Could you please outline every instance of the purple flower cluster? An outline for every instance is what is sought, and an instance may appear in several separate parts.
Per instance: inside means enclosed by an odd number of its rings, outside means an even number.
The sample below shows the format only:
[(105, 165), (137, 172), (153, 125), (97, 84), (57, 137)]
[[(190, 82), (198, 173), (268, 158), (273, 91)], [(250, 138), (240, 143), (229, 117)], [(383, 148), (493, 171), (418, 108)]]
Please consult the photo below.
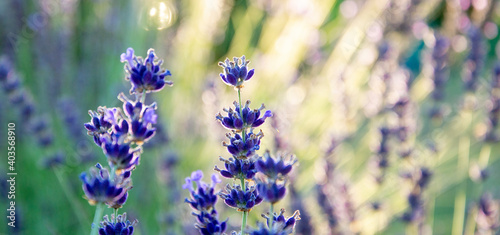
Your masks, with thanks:
[(221, 157), (220, 160), (224, 162), (225, 170), (222, 170), (215, 166), (215, 170), (220, 172), (220, 174), (224, 177), (228, 178), (239, 179), (243, 178), (247, 180), (252, 180), (255, 175), (257, 171), (255, 168), (255, 164), (252, 162), (248, 160), (237, 159), (231, 158), (227, 160)]
[(287, 161), (280, 155), (276, 160), (270, 155), (269, 151), (266, 151), (263, 157), (260, 158), (256, 163), (256, 169), (263, 177), (256, 179), (257, 183), (257, 188), (260, 194), (264, 199), (266, 201), (272, 204), (274, 204), (283, 199), (286, 193), (285, 178), (288, 173), (292, 170), (292, 165), (296, 162), (291, 159)]
[[(215, 186), (221, 182), (217, 175), (213, 174), (211, 178), (211, 184), (209, 185), (202, 181), (203, 175), (202, 171), (199, 170), (191, 173), (191, 177), (187, 177), (183, 186), (183, 189), (188, 189), (192, 198), (189, 199), (185, 198), (185, 202), (189, 203), (194, 210), (199, 213), (194, 212), (193, 214), (197, 219), (196, 229), (199, 229), (200, 233), (204, 235), (217, 234), (223, 234), (226, 228), (226, 221), (220, 222), (218, 219), (218, 215), (215, 209), (215, 205), (217, 201), (217, 196), (215, 193)], [(195, 182), (196, 188), (192, 187)]]
[(240, 58), (234, 57), (232, 62), (228, 59), (226, 59), (225, 62), (219, 62), (219, 66), (223, 67), (225, 74), (221, 73), (220, 76), (224, 83), (230, 86), (237, 88), (242, 88), (244, 82), (252, 78), (254, 74), (254, 69), (248, 70), (247, 66), (250, 62), (245, 59), (245, 56), (241, 56), (241, 64), (240, 62)]
[[(139, 163), (140, 156), (143, 148), (143, 144), (150, 140), (155, 134), (156, 130), (155, 125), (157, 123), (156, 102), (146, 106), (145, 102), (147, 93), (160, 91), (165, 85), (172, 85), (171, 81), (164, 80), (165, 76), (170, 76), (170, 72), (161, 68), (162, 61), (157, 59), (153, 49), (149, 50), (146, 60), (135, 56), (133, 48), (128, 48), (126, 52), (121, 55), (121, 62), (128, 62), (124, 69), (127, 73), (126, 80), (130, 81), (132, 88), (129, 93), (135, 96), (135, 100), (130, 99), (121, 92), (117, 98), (123, 102), (123, 109), (118, 107), (108, 108), (104, 106), (98, 107), (97, 111), (88, 111), (91, 118), (90, 122), (84, 124), (88, 134), (93, 137), (95, 144), (101, 147), (110, 167), (110, 172), (97, 163), (99, 171), (91, 170), (90, 175), (82, 173), (83, 190), (90, 204), (105, 204), (116, 210), (126, 202), (128, 195), (128, 190), (132, 187), (130, 177), (131, 173)], [(133, 223), (125, 222), (125, 215), (122, 222), (112, 222), (106, 221), (100, 224), (104, 227), (99, 230), (99, 234), (133, 234)]]
[(112, 208), (120, 208), (125, 202), (128, 196), (128, 191), (131, 187), (130, 172), (125, 173), (120, 175), (114, 180), (110, 180), (110, 172), (99, 164), (96, 164), (95, 168), (90, 168), (90, 176), (86, 172), (82, 173), (80, 177), (83, 183), (83, 188), (86, 197), (90, 204), (94, 205), (98, 203), (103, 203), (107, 205)]
[(257, 192), (256, 187), (251, 187), (245, 186), (245, 190), (239, 185), (231, 185), (227, 184), (226, 187), (226, 192), (220, 193), (220, 197), (224, 200), (225, 204), (233, 208), (237, 209), (237, 211), (248, 212), (255, 206), (261, 203), (263, 199)]
[[(108, 159), (110, 166), (116, 170), (122, 170), (129, 171), (139, 164), (139, 157), (142, 150), (142, 145), (154, 136), (156, 129), (154, 126), (157, 122), (156, 103), (149, 105), (144, 105), (145, 96), (147, 92), (162, 90), (164, 84), (172, 84), (170, 81), (164, 81), (162, 76), (161, 82), (156, 81), (156, 84), (163, 84), (151, 89), (151, 79), (140, 80), (132, 77), (137, 75), (137, 71), (144, 71), (140, 73), (152, 74), (160, 70), (161, 61), (155, 64), (155, 59), (154, 52), (151, 48), (148, 53), (148, 58), (144, 61), (140, 58), (134, 57), (132, 48), (128, 48), (127, 53), (122, 54), (122, 61), (127, 61), (126, 71), (128, 71), (129, 76), (133, 89), (130, 94), (135, 94), (135, 101), (131, 100), (121, 92), (117, 98), (123, 102), (123, 110), (117, 107), (109, 108), (101, 106), (95, 111), (89, 111), (92, 120), (84, 125), (87, 130), (89, 135), (93, 136), (95, 143), (102, 148)], [(133, 69), (127, 67), (134, 65)], [(133, 64), (134, 61), (138, 63)]]
[(130, 81), (132, 85), (130, 92), (132, 94), (147, 92), (155, 92), (159, 91), (166, 85), (173, 86), (173, 82), (164, 79), (167, 76), (171, 76), (170, 71), (161, 69), (161, 66), (164, 60), (159, 60), (158, 61), (153, 49), (149, 49), (147, 53), (147, 58), (143, 59), (134, 55), (134, 51), (132, 48), (128, 48), (126, 52), (121, 55), (121, 62), (127, 62), (124, 69), (129, 73), (126, 79)]
[(137, 222), (137, 220), (130, 222), (130, 221), (126, 219), (126, 213), (121, 214), (123, 215), (118, 215), (115, 219), (115, 215), (111, 215), (111, 219), (109, 219), (107, 215), (105, 215), (103, 220), (100, 224), (99, 233), (99, 235), (117, 235), (115, 234), (124, 235), (132, 235), (134, 231), (134, 227), (133, 227)]
[(284, 209), (281, 209), (279, 214), (275, 213), (272, 215), (264, 215), (262, 216), (268, 220), (273, 220), (271, 228), (262, 223), (258, 223), (258, 228), (249, 230), (249, 235), (283, 235), (292, 234), (296, 221), (300, 219), (300, 211), (295, 211), (293, 215), (287, 218), (283, 215), (285, 211)]
[(260, 139), (264, 136), (262, 131), (256, 134), (255, 135), (251, 129), (245, 136), (243, 139), (239, 133), (233, 132), (234, 136), (228, 133), (226, 136), (230, 139), (230, 143), (223, 142), (223, 146), (227, 147), (228, 152), (238, 159), (247, 159), (255, 154), (255, 150), (259, 150), (260, 146)]
[(227, 116), (224, 116), (219, 113), (216, 117), (221, 123), (225, 128), (232, 130), (240, 131), (244, 129), (258, 127), (264, 123), (267, 118), (272, 116), (272, 112), (268, 109), (261, 118), (261, 111), (266, 107), (263, 105), (258, 109), (251, 110), (249, 107), (250, 101), (246, 101), (245, 107), (240, 109), (240, 105), (236, 101), (232, 104), (235, 106), (234, 110), (230, 108), (228, 109), (223, 109), (223, 111), (227, 113)]

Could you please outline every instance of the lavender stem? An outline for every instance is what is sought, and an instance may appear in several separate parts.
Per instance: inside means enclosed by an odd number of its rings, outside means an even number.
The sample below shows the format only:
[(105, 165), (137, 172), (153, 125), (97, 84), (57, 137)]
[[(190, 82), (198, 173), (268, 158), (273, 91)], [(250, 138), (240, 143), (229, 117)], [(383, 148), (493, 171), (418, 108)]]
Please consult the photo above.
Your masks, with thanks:
[[(243, 120), (242, 110), (243, 106), (242, 108), (241, 97), (241, 88), (238, 88), (237, 90), (238, 94), (239, 106), (238, 104), (239, 108), (240, 116), (242, 119)], [(242, 128), (242, 138), (244, 144), (246, 140), (245, 141), (246, 135), (246, 128), (244, 128), (246, 127)], [(243, 188), (243, 190), (245, 190), (244, 187)], [(242, 184), (243, 187), (244, 185)]]
[(100, 220), (101, 222), (102, 215), (104, 211), (105, 205), (104, 207), (104, 203), (100, 202), (96, 205), (96, 209), (94, 219), (92, 225), (92, 229), (90, 234), (93, 235), (98, 235), (99, 225)]
[(270, 212), (268, 222), (268, 227), (271, 228), (273, 224), (273, 209), (274, 205), (272, 202), (270, 205)]
[[(247, 216), (248, 211), (247, 213), (247, 211), (243, 211), (242, 221), (241, 230), (241, 235), (245, 234), (244, 233), (244, 230), (246, 226)], [(245, 193), (246, 190), (245, 185), (245, 180), (242, 176), (241, 181), (241, 185), (242, 189)], [(241, 113), (241, 109), (240, 107), (240, 111)], [(237, 90), (239, 91), (239, 89)], [(239, 92), (237, 93), (239, 94)]]

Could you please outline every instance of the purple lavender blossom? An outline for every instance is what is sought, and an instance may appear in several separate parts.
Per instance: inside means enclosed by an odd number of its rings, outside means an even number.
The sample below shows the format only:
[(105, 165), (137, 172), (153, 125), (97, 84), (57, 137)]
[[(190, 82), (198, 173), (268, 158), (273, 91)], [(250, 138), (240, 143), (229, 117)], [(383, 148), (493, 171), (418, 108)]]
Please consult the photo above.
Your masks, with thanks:
[(211, 211), (215, 213), (210, 214), (203, 212), (199, 214), (193, 214), (197, 217), (198, 223), (195, 227), (197, 228), (202, 235), (216, 235), (223, 234), (226, 229), (227, 225), (226, 226), (227, 221), (220, 222), (217, 218), (217, 214), (214, 209)]
[(87, 134), (93, 136), (95, 144), (99, 146), (103, 145), (102, 144), (101, 137), (102, 134), (107, 133), (110, 128), (112, 127), (112, 123), (108, 122), (104, 118), (105, 113), (107, 109), (106, 107), (99, 106), (101, 107), (98, 107), (97, 111), (89, 111), (89, 115), (91, 116), (91, 122), (85, 123), (84, 125), (87, 130)]
[(157, 121), (156, 106), (156, 102), (148, 106), (143, 105), (143, 103), (138, 101), (134, 102), (130, 100), (122, 93), (117, 97), (124, 103), (123, 107), (125, 114), (131, 125), (130, 131), (131, 135), (131, 141), (135, 142), (136, 144), (141, 145), (146, 142), (154, 136), (156, 132), (156, 128), (152, 126), (155, 125)]
[(239, 185), (232, 185), (227, 184), (225, 192), (218, 194), (224, 201), (228, 206), (235, 208), (239, 211), (246, 212), (250, 211), (253, 207), (261, 203), (263, 199), (257, 191), (255, 187), (245, 187), (245, 191), (241, 189), (243, 188)]
[(287, 218), (283, 215), (285, 211), (284, 209), (281, 209), (279, 214), (274, 213), (273, 215), (266, 215), (268, 216), (262, 215), (267, 219), (272, 219), (272, 225), (270, 226), (266, 224), (262, 223), (258, 223), (258, 229), (251, 229), (247, 232), (251, 235), (285, 235), (292, 234), (295, 225), (297, 220), (300, 220), (300, 211), (295, 211), (293, 215)]
[(241, 178), (250, 180), (254, 177), (257, 171), (255, 168), (255, 164), (253, 159), (246, 159), (246, 160), (234, 158), (229, 158), (229, 160), (223, 159), (225, 158), (220, 157), (220, 160), (224, 162), (225, 170), (219, 169), (216, 165), (214, 170), (219, 171), (222, 176), (228, 178), (237, 179), (241, 179)]
[(103, 220), (100, 224), (99, 235), (117, 235), (115, 234), (124, 235), (132, 235), (134, 232), (134, 227), (137, 222), (137, 220), (131, 222), (127, 219), (127, 215), (128, 214), (124, 213), (122, 215), (118, 215), (116, 219), (112, 213), (111, 218), (110, 220), (106, 214), (103, 219)]
[(258, 192), (264, 200), (272, 204), (274, 204), (283, 199), (286, 194), (286, 188), (284, 184), (273, 181), (265, 182), (261, 181), (257, 183), (257, 188)]
[(132, 85), (130, 92), (130, 94), (134, 94), (146, 92), (155, 92), (159, 91), (166, 85), (173, 86), (173, 82), (168, 80), (164, 80), (166, 76), (171, 76), (170, 70), (160, 69), (163, 61), (157, 59), (153, 49), (148, 50), (146, 59), (139, 57), (135, 57), (133, 48), (128, 48), (126, 52), (121, 55), (121, 62), (126, 62), (125, 69), (128, 74), (126, 79), (130, 81)]
[(228, 116), (223, 116), (219, 113), (216, 117), (221, 123), (225, 128), (240, 131), (243, 129), (254, 127), (252, 128), (258, 127), (264, 123), (267, 118), (272, 116), (272, 112), (268, 109), (261, 118), (261, 111), (266, 107), (262, 104), (260, 108), (252, 110), (249, 107), (251, 101), (247, 101), (245, 107), (242, 108), (241, 113), (240, 111), (239, 104), (236, 102), (233, 103), (235, 107), (234, 111), (232, 108), (224, 109)]
[(109, 165), (116, 170), (123, 170), (128, 171), (132, 170), (135, 166), (139, 164), (140, 153), (141, 149), (139, 148), (132, 149), (130, 145), (124, 142), (124, 135), (106, 135), (101, 138), (102, 146), (103, 151), (106, 156), (108, 160)]
[[(212, 181), (210, 185), (202, 181), (203, 175), (202, 171), (199, 170), (191, 173), (191, 177), (185, 179), (186, 183), (183, 185), (183, 189), (188, 189), (191, 195), (190, 199), (185, 198), (185, 202), (190, 204), (193, 209), (199, 213), (193, 212), (193, 214), (197, 219), (198, 223), (194, 226), (200, 231), (200, 233), (205, 235), (216, 234), (222, 234), (226, 228), (226, 221), (220, 222), (218, 219), (217, 212), (215, 209), (215, 204), (217, 201), (217, 196), (215, 192), (215, 187), (220, 181), (216, 174), (212, 174), (211, 181)], [(196, 188), (192, 186), (194, 182)]]
[(260, 139), (264, 136), (262, 131), (256, 134), (255, 135), (251, 129), (249, 132), (245, 134), (247, 136), (244, 140), (240, 134), (233, 132), (234, 136), (230, 134), (225, 135), (230, 139), (230, 144), (223, 142), (223, 146), (227, 147), (228, 152), (232, 154), (235, 158), (240, 159), (247, 159), (255, 154), (255, 151), (260, 149)]
[(230, 86), (237, 88), (242, 88), (244, 82), (252, 78), (254, 73), (254, 69), (248, 70), (247, 66), (250, 62), (245, 59), (245, 56), (241, 56), (241, 64), (240, 62), (240, 58), (234, 57), (232, 62), (228, 58), (223, 62), (219, 62), (219, 66), (221, 66), (224, 70), (224, 74), (221, 73), (220, 76), (224, 83)]
[(91, 168), (89, 176), (85, 172), (81, 174), (80, 178), (83, 183), (82, 187), (84, 191), (89, 204), (94, 205), (98, 203), (113, 204), (124, 196), (131, 187), (129, 180), (124, 180), (123, 182), (111, 180), (109, 173), (106, 169), (101, 167), (98, 163), (95, 168)]
[(287, 175), (292, 169), (292, 167), (295, 162), (294, 160), (290, 160), (285, 162), (285, 159), (281, 156), (278, 157), (278, 159), (274, 159), (270, 154), (269, 151), (266, 151), (263, 157), (259, 158), (256, 163), (256, 169), (261, 173), (267, 176), (269, 179), (273, 180), (277, 179), (281, 179)]

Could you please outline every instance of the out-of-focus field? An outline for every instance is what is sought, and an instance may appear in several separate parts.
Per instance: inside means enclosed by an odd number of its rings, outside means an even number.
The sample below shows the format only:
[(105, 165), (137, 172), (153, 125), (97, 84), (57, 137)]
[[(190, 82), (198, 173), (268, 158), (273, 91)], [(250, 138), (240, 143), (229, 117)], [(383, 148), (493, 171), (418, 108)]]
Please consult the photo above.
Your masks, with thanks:
[[(153, 48), (172, 74), (173, 86), (153, 95), (151, 100), (158, 103), (160, 130), (145, 149), (138, 167), (133, 174), (133, 188), (123, 209), (131, 219), (139, 219), (135, 234), (196, 234), (189, 206), (183, 202), (188, 193), (180, 187), (193, 170), (202, 169), (206, 175), (212, 174), (214, 165), (222, 166), (218, 156), (230, 157), (221, 142), (226, 140), (225, 131), (214, 117), (237, 100), (236, 91), (221, 82), (218, 62), (234, 56), (246, 56), (256, 73), (242, 91), (242, 100), (251, 100), (254, 108), (264, 103), (275, 115), (261, 127), (265, 135), (259, 154), (267, 149), (294, 154), (298, 160), (290, 182), (298, 193), (275, 206), (287, 209), (287, 215), (293, 214), (293, 200), (304, 204), (315, 234), (482, 234), (486, 221), (498, 225), (498, 200), (491, 203), (493, 222), (485, 219), (478, 204), (482, 195), (489, 192), (495, 201), (500, 199), (500, 148), (497, 141), (484, 141), (484, 135), (493, 128), (488, 120), (493, 106), (492, 97), (499, 91), (491, 88), (494, 67), (500, 52), (498, 29), (500, 22), (500, 4), (494, 0), (403, 0), (247, 0), (151, 0), (7, 0), (0, 2), (0, 53), (4, 61), (9, 61), (22, 82), (23, 97), (34, 105), (33, 119), (28, 122), (23, 119), (23, 107), (2, 87), (0, 107), (0, 204), (4, 214), (8, 204), (7, 124), (12, 121), (16, 126), (16, 204), (17, 226), (11, 230), (4, 216), (0, 225), (0, 234), (88, 234), (95, 209), (84, 199), (79, 174), (99, 162), (105, 165), (106, 157), (87, 134), (82, 124), (91, 120), (86, 111), (102, 106), (111, 107), (121, 105), (115, 96), (129, 89), (119, 55), (132, 46), (138, 55), (145, 56), (148, 49)], [(242, 215), (218, 202), (219, 219), (229, 218), (229, 231), (239, 229)], [(334, 230), (318, 199), (318, 187), (326, 193), (338, 223)], [(437, 66), (432, 53), (440, 36), (446, 37), (447, 46), (443, 66)], [(388, 167), (382, 170), (380, 163), (381, 128), (393, 129), (386, 143)], [(436, 66), (443, 72), (446, 82), (442, 90), (443, 100), (436, 102), (433, 96)], [(423, 166), (433, 172), (428, 185), (420, 188), (415, 186)], [(477, 69), (477, 89), (467, 91), (464, 84), (472, 70)], [(251, 211), (248, 224), (252, 227), (268, 207), (263, 205)], [(408, 223), (409, 197), (419, 194), (419, 202)], [(57, 153), (65, 160), (62, 164), (48, 164), (47, 160)], [(46, 120), (47, 128), (42, 134), (33, 130)], [(479, 40), (470, 37), (474, 26), (479, 29)], [(53, 135), (53, 142), (45, 146), (39, 142)], [(302, 220), (297, 223), (297, 235), (303, 228)], [(481, 172), (488, 175), (484, 180), (478, 179)], [(337, 144), (331, 154), (332, 138)], [(407, 138), (397, 138), (401, 130)]]

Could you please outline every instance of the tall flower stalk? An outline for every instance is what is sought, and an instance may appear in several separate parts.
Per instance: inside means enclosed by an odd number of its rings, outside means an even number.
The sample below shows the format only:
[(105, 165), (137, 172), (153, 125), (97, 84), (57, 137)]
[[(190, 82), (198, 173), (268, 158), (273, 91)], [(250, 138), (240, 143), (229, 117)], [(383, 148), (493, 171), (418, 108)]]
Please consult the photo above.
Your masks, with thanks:
[[(128, 48), (126, 52), (121, 55), (121, 62), (126, 62), (125, 69), (127, 74), (126, 80), (130, 81), (132, 86), (130, 93), (135, 99), (131, 99), (121, 92), (117, 98), (123, 102), (123, 110), (118, 107), (108, 108), (104, 106), (98, 107), (97, 111), (89, 111), (92, 120), (84, 125), (89, 135), (93, 137), (95, 144), (101, 147), (108, 163), (110, 171), (97, 162), (96, 167), (91, 169), (89, 174), (85, 173), (81, 174), (85, 196), (91, 205), (96, 205), (96, 211), (92, 225), (91, 234), (133, 234), (135, 222), (126, 221), (126, 213), (118, 216), (118, 209), (124, 205), (128, 197), (128, 192), (132, 187), (131, 173), (139, 163), (143, 148), (143, 144), (147, 142), (155, 135), (157, 118), (156, 111), (156, 102), (146, 106), (145, 99), (148, 93), (160, 91), (166, 85), (173, 85), (171, 81), (165, 80), (165, 77), (171, 75), (169, 71), (161, 68), (163, 61), (157, 59), (153, 49), (148, 50), (146, 58), (136, 57), (132, 48)], [(106, 215), (99, 226), (105, 206), (115, 209), (110, 220)]]
[[(220, 75), (224, 83), (235, 88), (238, 95), (238, 102), (234, 102), (235, 109), (224, 109), (228, 116), (224, 116), (219, 113), (216, 118), (220, 121), (223, 126), (233, 132), (226, 134), (230, 141), (229, 143), (222, 143), (233, 156), (230, 160), (221, 159), (225, 164), (226, 170), (221, 170), (216, 167), (215, 170), (219, 171), (222, 176), (240, 181), (240, 185), (226, 185), (226, 192), (221, 195), (227, 205), (236, 209), (242, 212), (241, 234), (245, 232), (247, 216), (252, 207), (260, 203), (262, 199), (258, 194), (254, 186), (249, 186), (245, 183), (254, 177), (256, 172), (255, 167), (255, 151), (260, 148), (260, 140), (263, 136), (262, 131), (254, 133), (253, 129), (262, 125), (267, 118), (272, 116), (272, 112), (268, 110), (261, 116), (261, 111), (265, 108), (263, 104), (259, 109), (249, 109), (250, 101), (247, 101), (243, 107), (241, 100), (241, 91), (244, 83), (253, 77), (254, 69), (248, 70), (247, 66), (249, 63), (244, 56), (240, 58), (235, 57), (233, 61), (226, 59), (225, 62), (219, 62), (219, 65), (225, 70)], [(244, 195), (236, 199), (235, 195)]]
[[(244, 83), (253, 77), (254, 69), (248, 70), (249, 61), (243, 56), (232, 61), (228, 59), (218, 64), (225, 70), (220, 76), (225, 84), (235, 88), (239, 100), (234, 102), (234, 108), (222, 109), (226, 114), (217, 113), (216, 118), (230, 133), (226, 134), (229, 141), (222, 144), (232, 156), (228, 159), (219, 158), (224, 164), (224, 169), (215, 166), (215, 171), (219, 172), (225, 178), (233, 179), (235, 183), (227, 184), (222, 192), (217, 193), (227, 206), (231, 207), (242, 213), (242, 218), (240, 234), (290, 234), (293, 230), (295, 223), (299, 218), (298, 211), (288, 218), (284, 217), (284, 209), (280, 209), (280, 213), (274, 213), (274, 205), (284, 197), (286, 192), (286, 175), (291, 171), (294, 161), (286, 160), (281, 156), (277, 159), (271, 157), (270, 153), (266, 152), (263, 157), (259, 157), (255, 152), (260, 149), (260, 140), (264, 135), (261, 129), (258, 133), (253, 129), (261, 126), (267, 118), (273, 116), (270, 110), (264, 111), (266, 106), (262, 105), (256, 109), (251, 109), (249, 100), (243, 104), (241, 93)], [(185, 199), (200, 214), (194, 213), (199, 222), (196, 226), (202, 234), (223, 234), (226, 222), (216, 222), (220, 227), (212, 226), (209, 222), (218, 220), (216, 216), (201, 220), (199, 216), (212, 213), (216, 215), (216, 212), (207, 213), (198, 207), (197, 201), (205, 201), (199, 192), (189, 187), (191, 181), (199, 181), (201, 172), (193, 172), (192, 176), (187, 178), (185, 187), (190, 190), (192, 199)], [(269, 213), (263, 216), (267, 219), (267, 223), (258, 225), (257, 229), (247, 229), (247, 218), (250, 211), (264, 200), (270, 203)], [(203, 192), (210, 190), (209, 196), (213, 194), (213, 187), (207, 188), (206, 184), (198, 183), (198, 190)], [(212, 205), (204, 210), (213, 210), (214, 200)]]

